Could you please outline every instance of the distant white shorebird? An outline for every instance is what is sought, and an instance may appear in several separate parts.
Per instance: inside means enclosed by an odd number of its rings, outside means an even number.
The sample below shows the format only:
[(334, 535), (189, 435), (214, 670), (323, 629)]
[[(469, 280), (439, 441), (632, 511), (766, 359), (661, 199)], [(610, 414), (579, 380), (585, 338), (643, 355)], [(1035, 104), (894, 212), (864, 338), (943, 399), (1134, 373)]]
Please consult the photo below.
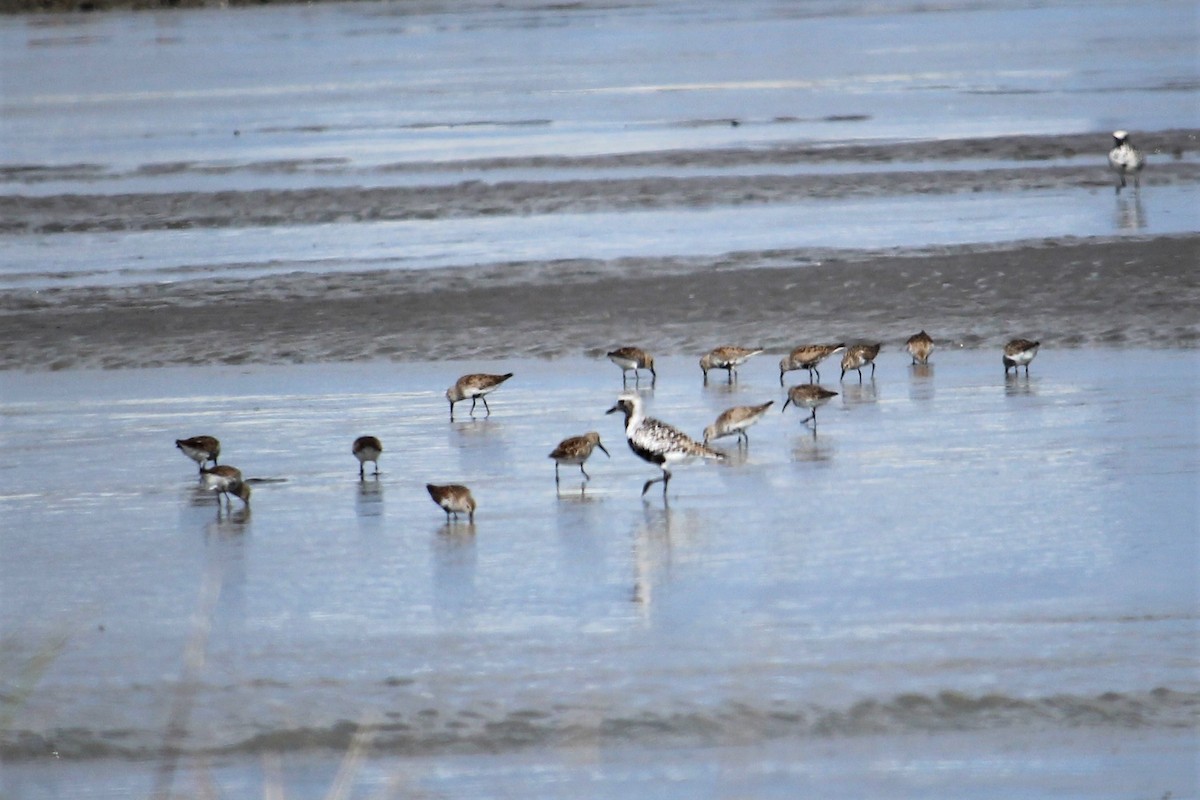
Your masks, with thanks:
[(1037, 354), (1040, 342), (1017, 338), (1010, 341), (1005, 345), (1002, 358), (1005, 368), (1005, 375), (1011, 368), (1015, 374), (1020, 366), (1024, 366), (1028, 376), (1029, 364)]
[(1113, 131), (1114, 147), (1108, 152), (1108, 161), (1111, 168), (1116, 174), (1117, 178), (1116, 193), (1126, 186), (1126, 179), (1128, 175), (1133, 177), (1135, 189), (1140, 189), (1140, 173), (1144, 166), (1145, 159), (1141, 151), (1136, 148), (1129, 139), (1129, 134), (1123, 130)]
[(561, 441), (549, 455), (555, 462), (555, 472), (556, 484), (559, 483), (559, 464), (578, 465), (585, 479), (590, 480), (590, 476), (584, 469), (584, 463), (592, 454), (597, 447), (611, 458), (610, 454), (601, 442), (599, 432), (589, 432), (579, 436), (570, 437)]
[(704, 432), (704, 444), (708, 444), (712, 440), (734, 435), (738, 436), (738, 441), (747, 445), (749, 440), (747, 429), (761, 420), (774, 401), (769, 401), (757, 406), (736, 406), (727, 409), (720, 414), (712, 425), (708, 426)]
[(908, 339), (905, 346), (912, 357), (912, 364), (927, 364), (929, 359), (935, 348), (934, 340), (923, 329), (919, 333), (915, 334)]
[(673, 426), (645, 415), (642, 399), (637, 394), (625, 393), (620, 396), (615, 405), (605, 413), (623, 412), (625, 416), (625, 433), (630, 449), (640, 458), (661, 468), (662, 476), (646, 481), (642, 490), (643, 497), (653, 483), (661, 481), (665, 498), (672, 466), (697, 458), (724, 459), (724, 454), (694, 440)]
[(707, 383), (709, 369), (726, 369), (729, 383), (733, 383), (737, 378), (737, 367), (743, 364), (750, 358), (763, 352), (762, 348), (754, 349), (730, 345), (725, 345), (713, 349), (700, 358), (700, 364), (704, 377), (704, 382)]
[(490, 416), (490, 408), (487, 403), (485, 395), (498, 387), (513, 376), (513, 372), (501, 375), (476, 373), (465, 375), (459, 378), (454, 385), (447, 390), (445, 395), (450, 405), (450, 421), (454, 422), (454, 404), (468, 398), (472, 400), (471, 411), (473, 416), (477, 400), (482, 400), (488, 415)]
[(622, 369), (623, 385), (627, 380), (627, 374), (631, 369), (634, 373), (635, 384), (640, 380), (639, 369), (647, 369), (651, 374), (651, 386), (655, 384), (657, 378), (653, 357), (646, 351), (638, 347), (624, 346), (608, 352), (607, 356), (611, 361)]
[(364, 477), (365, 463), (369, 461), (374, 463), (374, 474), (379, 475), (378, 458), (384, 450), (379, 439), (373, 436), (361, 436), (356, 439), (352, 446), (352, 453), (360, 463), (360, 479)]

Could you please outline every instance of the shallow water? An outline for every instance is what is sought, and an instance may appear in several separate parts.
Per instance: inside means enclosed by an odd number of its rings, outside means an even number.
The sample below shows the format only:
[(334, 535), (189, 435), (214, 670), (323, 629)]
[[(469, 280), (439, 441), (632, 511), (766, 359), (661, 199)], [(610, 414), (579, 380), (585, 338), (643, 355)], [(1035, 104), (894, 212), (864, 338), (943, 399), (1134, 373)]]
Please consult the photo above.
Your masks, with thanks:
[[(302, 796), (319, 796), (361, 722), (377, 752), (359, 778), (362, 790), (413, 774), (417, 789), (463, 795), (480, 781), (562, 797), (585, 777), (598, 796), (621, 796), (676, 769), (680, 796), (703, 796), (724, 784), (708, 766), (716, 756), (732, 786), (768, 796), (794, 787), (870, 786), (882, 774), (934, 794), (937, 788), (1015, 785), (979, 777), (979, 764), (1004, 751), (1009, 776), (1034, 759), (1045, 768), (1022, 779), (1045, 791), (1097, 746), (1125, 753), (1120, 772), (1129, 785), (1192, 797), (1197, 788), (1186, 765), (1197, 725), (1197, 370), (1194, 352), (1045, 350), (1026, 377), (1005, 379), (994, 352), (940, 352), (926, 374), (893, 349), (884, 353), (875, 380), (838, 382), (834, 363), (822, 375), (841, 395), (821, 410), (815, 434), (791, 408), (761, 421), (744, 451), (729, 443), (730, 463), (679, 467), (665, 501), (656, 487), (641, 500), (641, 483), (656, 472), (623, 447), (618, 416), (604, 414), (621, 386), (617, 368), (602, 359), (9, 374), (4, 383), (4, 557), (0, 562), (5, 674), (25, 676), (27, 696), (9, 678), (6, 793), (50, 797), (87, 775), (95, 797), (122, 787), (150, 791), (171, 720), (184, 725), (185, 779), (260, 786), (264, 751), (281, 751)], [(693, 360), (665, 359), (650, 412), (697, 434), (726, 405), (783, 399), (773, 356), (750, 361), (732, 389), (717, 376), (704, 388)], [(221, 437), (224, 458), (256, 480), (252, 514), (220, 514), (171, 440), (203, 432)], [(462, 372), (503, 367), (517, 376), (491, 396), (492, 416), (449, 422), (441, 390)], [(546, 454), (562, 436), (598, 429), (613, 455), (593, 457), (586, 486), (565, 466), (559, 493)], [(469, 483), (481, 504), (474, 526), (449, 524), (423, 491), (425, 481)], [(383, 439), (382, 475), (359, 482), (349, 442), (368, 431)], [(953, 740), (944, 769), (923, 769), (931, 736)], [(798, 773), (788, 765), (819, 753), (830, 763)], [(1078, 796), (1109, 796), (1102, 782), (1087, 783)], [(51, 751), (74, 766), (47, 771)], [(1032, 731), (1044, 746), (1023, 750)]]

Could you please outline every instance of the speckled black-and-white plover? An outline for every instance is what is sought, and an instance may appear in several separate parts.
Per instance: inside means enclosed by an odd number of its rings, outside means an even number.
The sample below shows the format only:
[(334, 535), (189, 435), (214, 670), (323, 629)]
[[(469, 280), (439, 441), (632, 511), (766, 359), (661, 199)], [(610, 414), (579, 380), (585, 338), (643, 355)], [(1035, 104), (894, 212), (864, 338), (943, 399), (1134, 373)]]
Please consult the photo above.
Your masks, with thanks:
[(635, 383), (640, 380), (639, 369), (647, 369), (651, 374), (651, 386), (655, 384), (657, 378), (653, 357), (646, 351), (638, 347), (624, 346), (608, 352), (607, 356), (611, 361), (622, 369), (623, 385), (627, 380), (627, 374), (631, 369), (634, 373)]
[(934, 340), (922, 329), (920, 332), (910, 337), (906, 342), (906, 348), (912, 357), (912, 364), (927, 364), (929, 359), (935, 348)]
[(378, 459), (383, 451), (382, 444), (377, 437), (367, 435), (358, 437), (352, 444), (352, 453), (360, 463), (360, 479), (364, 477), (365, 463), (369, 461), (374, 463), (374, 474), (379, 475)]
[(1005, 375), (1011, 368), (1016, 373), (1020, 366), (1024, 366), (1028, 376), (1029, 364), (1037, 354), (1040, 342), (1017, 338), (1008, 342), (1004, 347), (1002, 360), (1005, 367)]
[(220, 452), (220, 443), (215, 437), (204, 435), (174, 441), (176, 446), (185, 455), (198, 463), (201, 474), (207, 462), (211, 461), (215, 466)]
[(859, 373), (860, 384), (862, 381), (861, 369), (870, 363), (871, 369), (871, 376), (873, 380), (875, 373), (875, 360), (881, 348), (881, 343), (873, 344), (858, 344), (850, 346), (843, 356), (841, 363), (841, 380), (843, 380), (847, 371), (854, 370)]
[(784, 374), (789, 371), (804, 369), (808, 371), (811, 383), (815, 372), (816, 380), (820, 380), (820, 375), (816, 367), (821, 361), (845, 347), (844, 343), (836, 344), (810, 345), (802, 345), (795, 348), (780, 361), (780, 386), (784, 385)]
[(790, 404), (812, 410), (811, 416), (802, 421), (803, 425), (811, 421), (815, 431), (816, 425), (816, 413), (818, 408), (839, 394), (815, 384), (802, 384), (789, 388), (788, 397), (783, 406), (782, 411), (786, 411), (786, 407)]
[(493, 390), (512, 377), (514, 373), (507, 373), (502, 375), (476, 373), (462, 376), (447, 390), (445, 395), (450, 405), (450, 421), (454, 420), (454, 404), (468, 398), (472, 400), (471, 412), (473, 416), (477, 400), (482, 400), (488, 415), (490, 416), (490, 408), (487, 403), (485, 395)]
[(624, 412), (625, 418), (625, 433), (630, 449), (640, 458), (661, 468), (662, 476), (644, 482), (642, 493), (643, 497), (653, 483), (662, 481), (664, 498), (671, 475), (670, 467), (697, 458), (724, 459), (724, 454), (692, 439), (684, 433), (671, 425), (645, 415), (641, 396), (624, 392), (606, 413)]
[(452, 516), (457, 520), (459, 514), (468, 514), (468, 522), (473, 522), (473, 516), (477, 506), (469, 488), (459, 484), (451, 484), (443, 485), (427, 484), (426, 488), (432, 500), (446, 512), (448, 523)]
[(737, 379), (737, 368), (753, 356), (763, 352), (761, 348), (754, 349), (730, 345), (724, 345), (715, 348), (702, 356), (699, 362), (704, 376), (704, 382), (707, 383), (709, 369), (726, 369), (729, 383)]
[(589, 432), (582, 435), (570, 437), (561, 441), (548, 456), (555, 461), (555, 474), (556, 484), (559, 484), (559, 464), (578, 465), (585, 479), (590, 480), (590, 476), (584, 468), (584, 463), (592, 454), (597, 447), (604, 452), (606, 456), (612, 457), (602, 443), (598, 432)]
[(762, 418), (774, 401), (768, 401), (763, 404), (755, 406), (737, 406), (726, 409), (718, 416), (713, 424), (705, 428), (703, 441), (706, 445), (712, 440), (733, 435), (737, 435), (739, 443), (749, 444), (747, 429), (756, 423)]
[(1113, 131), (1114, 147), (1108, 152), (1108, 160), (1110, 167), (1117, 175), (1116, 193), (1126, 186), (1126, 176), (1132, 176), (1134, 181), (1135, 189), (1140, 188), (1140, 173), (1145, 164), (1144, 154), (1131, 143), (1128, 132), (1123, 130)]

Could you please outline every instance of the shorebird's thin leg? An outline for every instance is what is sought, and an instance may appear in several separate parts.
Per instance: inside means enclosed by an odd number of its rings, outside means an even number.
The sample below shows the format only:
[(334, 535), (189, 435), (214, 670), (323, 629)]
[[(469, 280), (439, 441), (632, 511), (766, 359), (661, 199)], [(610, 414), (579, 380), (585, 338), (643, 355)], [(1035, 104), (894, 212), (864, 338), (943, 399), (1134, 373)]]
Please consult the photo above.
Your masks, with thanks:
[(875, 368), (876, 366), (873, 360), (871, 364), (872, 367), (871, 376), (873, 380), (875, 376)]
[(365, 476), (364, 474), (365, 462), (360, 462), (360, 480), (363, 480)]
[(781, 369), (780, 374), (780, 383), (781, 387), (784, 386), (784, 380), (785, 370)]
[(666, 493), (666, 487), (670, 477), (670, 473), (663, 468), (663, 474), (659, 477), (646, 481), (643, 487), (642, 495), (644, 497), (652, 484), (659, 482), (663, 482), (664, 488), (664, 496)]
[(481, 395), (479, 398), (483, 403), (487, 412), (487, 416), (490, 416), (490, 408), (487, 403), (485, 396)]
[(560, 482), (559, 467), (559, 463), (555, 460), (555, 475), (556, 484), (557, 486)]
[(378, 463), (376, 460), (374, 463), (374, 472), (373, 474), (377, 476), (379, 475), (379, 470)]
[(728, 383), (731, 384), (735, 381), (735, 372), (732, 366), (727, 368), (728, 378)]
[(454, 416), (453, 417), (454, 407), (454, 401), (450, 401), (450, 421), (453, 422)]
[(863, 377), (862, 374), (861, 369), (860, 367), (857, 371), (859, 376), (860, 384), (861, 385), (863, 381)]
[(473, 416), (478, 398), (478, 396), (472, 396), (472, 405), (470, 411), (471, 415)]
[(581, 472), (585, 478), (585, 479), (590, 481), (590, 475), (585, 471), (583, 463), (580, 463), (580, 468)]

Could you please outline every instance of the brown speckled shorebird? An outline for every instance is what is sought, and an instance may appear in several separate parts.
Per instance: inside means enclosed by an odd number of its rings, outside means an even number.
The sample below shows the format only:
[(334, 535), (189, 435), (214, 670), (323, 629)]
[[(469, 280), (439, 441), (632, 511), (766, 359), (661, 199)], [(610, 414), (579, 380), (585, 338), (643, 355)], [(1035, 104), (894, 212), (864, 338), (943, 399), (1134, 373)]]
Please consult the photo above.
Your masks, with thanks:
[(929, 359), (935, 348), (934, 340), (922, 329), (920, 332), (910, 337), (906, 342), (906, 348), (912, 357), (912, 364), (927, 364)]
[(477, 400), (482, 400), (489, 417), (490, 409), (487, 403), (485, 395), (492, 391), (513, 376), (513, 372), (501, 375), (476, 373), (462, 376), (445, 392), (450, 404), (450, 422), (454, 419), (454, 403), (470, 398), (472, 400), (471, 415), (473, 416)]
[(824, 388), (816, 384), (802, 384), (789, 388), (788, 393), (788, 398), (781, 411), (786, 411), (787, 406), (791, 404), (812, 410), (811, 416), (801, 421), (803, 425), (811, 421), (815, 431), (816, 425), (816, 410), (839, 393)]
[(636, 384), (640, 380), (639, 369), (647, 369), (651, 374), (651, 386), (656, 383), (656, 374), (653, 357), (646, 351), (638, 347), (624, 346), (615, 349), (607, 353), (607, 357), (615, 364), (622, 368), (623, 386), (626, 382), (628, 371), (633, 370)]
[(871, 378), (874, 379), (875, 373), (875, 365), (874, 361), (881, 349), (881, 343), (873, 344), (857, 344), (848, 348), (841, 361), (841, 380), (843, 380), (847, 371), (854, 370), (858, 371), (860, 382), (862, 382), (862, 376), (861, 369), (869, 363), (871, 367)]
[(174, 441), (175, 445), (185, 455), (198, 463), (201, 475), (203, 473), (206, 463), (210, 461), (216, 466), (220, 450), (220, 443), (215, 437), (204, 435)]
[(606, 456), (612, 457), (601, 442), (599, 432), (589, 432), (582, 435), (570, 437), (561, 441), (548, 457), (555, 460), (555, 477), (557, 486), (560, 480), (559, 469), (559, 464), (578, 465), (586, 481), (591, 479), (584, 467), (584, 463), (592, 454), (597, 447), (604, 452)]
[(1005, 345), (1002, 358), (1006, 376), (1011, 367), (1015, 375), (1020, 366), (1024, 365), (1026, 375), (1028, 375), (1029, 364), (1037, 354), (1040, 342), (1018, 338), (1010, 341)]
[(641, 397), (633, 393), (623, 393), (606, 413), (624, 412), (625, 418), (625, 433), (630, 449), (640, 458), (661, 468), (663, 475), (645, 482), (641, 493), (643, 497), (653, 483), (662, 481), (664, 498), (671, 475), (670, 466), (697, 458), (724, 459), (724, 454), (692, 439), (675, 427), (645, 415)]
[(820, 375), (816, 367), (821, 361), (845, 347), (844, 343), (836, 344), (810, 345), (802, 345), (797, 347), (780, 361), (780, 386), (784, 385), (784, 374), (789, 371), (804, 369), (808, 371), (811, 383), (815, 372), (816, 380), (820, 380)]
[(361, 436), (356, 439), (352, 446), (352, 453), (360, 463), (360, 479), (364, 478), (364, 471), (365, 463), (369, 461), (374, 463), (374, 474), (379, 475), (378, 458), (384, 450), (379, 439), (373, 436)]
[(744, 363), (753, 356), (763, 352), (761, 348), (754, 349), (730, 345), (724, 345), (713, 349), (700, 358), (699, 363), (704, 376), (704, 381), (707, 385), (708, 373), (710, 369), (726, 369), (729, 383), (733, 383), (737, 378), (737, 367)]
[(208, 469), (202, 469), (201, 478), (205, 488), (218, 493), (218, 506), (220, 506), (220, 500), (223, 495), (228, 506), (232, 506), (231, 495), (236, 496), (243, 502), (247, 509), (250, 503), (251, 489), (244, 481), (240, 469), (227, 465), (221, 465)]
[(759, 421), (764, 415), (774, 401), (769, 401), (763, 404), (755, 406), (736, 406), (727, 409), (720, 414), (712, 425), (705, 428), (703, 441), (706, 445), (713, 440), (736, 434), (739, 444), (745, 443), (748, 447), (748, 436), (747, 429)]
[(439, 485), (427, 484), (426, 488), (432, 500), (446, 512), (448, 523), (452, 517), (457, 520), (459, 514), (468, 514), (468, 522), (473, 522), (473, 516), (476, 509), (476, 502), (467, 486), (457, 484)]

